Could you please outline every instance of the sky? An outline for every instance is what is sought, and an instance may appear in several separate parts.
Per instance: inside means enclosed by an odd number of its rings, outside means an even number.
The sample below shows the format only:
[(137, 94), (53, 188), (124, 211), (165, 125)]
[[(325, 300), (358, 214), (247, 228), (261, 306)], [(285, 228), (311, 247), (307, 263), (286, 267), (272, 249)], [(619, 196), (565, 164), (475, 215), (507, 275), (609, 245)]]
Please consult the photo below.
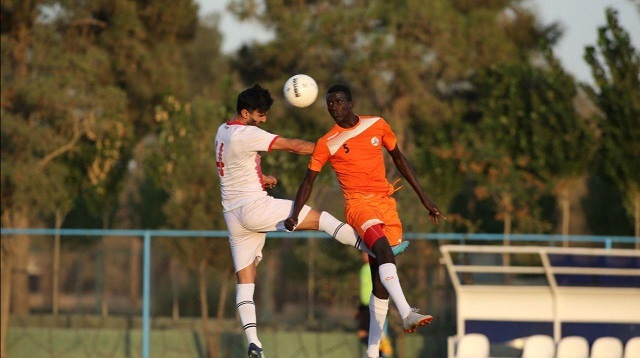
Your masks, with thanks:
[[(618, 11), (618, 18), (621, 25), (629, 34), (636, 50), (640, 52), (640, 11), (637, 6), (638, 1), (626, 0), (526, 0), (526, 5), (534, 9), (538, 13), (543, 24), (549, 24), (556, 21), (561, 23), (565, 31), (563, 36), (554, 49), (555, 53), (560, 59), (564, 68), (582, 82), (593, 83), (589, 67), (583, 59), (585, 45), (595, 45), (597, 40), (597, 28), (605, 24), (605, 9), (610, 6)], [(244, 43), (254, 41), (268, 41), (272, 36), (257, 23), (245, 21), (241, 22), (226, 10), (229, 0), (196, 0), (200, 7), (200, 15), (204, 16), (216, 12), (221, 15), (221, 21), (220, 28), (224, 37), (222, 47), (222, 52), (231, 53)]]

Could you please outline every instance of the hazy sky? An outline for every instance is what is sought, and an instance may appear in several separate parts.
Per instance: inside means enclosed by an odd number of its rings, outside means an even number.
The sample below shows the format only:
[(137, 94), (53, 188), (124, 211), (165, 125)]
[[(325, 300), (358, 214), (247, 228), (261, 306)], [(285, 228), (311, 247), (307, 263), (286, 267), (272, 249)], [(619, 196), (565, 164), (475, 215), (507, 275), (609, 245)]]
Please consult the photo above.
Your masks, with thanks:
[[(640, 51), (640, 14), (638, 9), (631, 0), (527, 0), (526, 4), (539, 13), (544, 25), (558, 20), (564, 27), (565, 31), (561, 40), (554, 50), (561, 60), (565, 69), (576, 76), (579, 81), (592, 82), (590, 69), (583, 59), (585, 45), (595, 45), (597, 38), (597, 28), (605, 24), (605, 7), (611, 7), (617, 10), (621, 26), (628, 32), (637, 51)], [(200, 5), (200, 14), (204, 15), (216, 12), (221, 13), (221, 30), (224, 36), (222, 50), (227, 53), (235, 50), (244, 42), (256, 40), (268, 40), (270, 35), (256, 23), (250, 22), (240, 22), (225, 9), (229, 0), (196, 0)]]

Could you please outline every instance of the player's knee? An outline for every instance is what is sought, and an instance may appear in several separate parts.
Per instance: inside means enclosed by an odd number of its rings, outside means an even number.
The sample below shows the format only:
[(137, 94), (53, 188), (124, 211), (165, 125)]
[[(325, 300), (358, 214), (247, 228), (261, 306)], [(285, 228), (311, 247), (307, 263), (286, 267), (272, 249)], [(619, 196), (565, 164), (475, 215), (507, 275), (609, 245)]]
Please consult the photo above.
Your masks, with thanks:
[(381, 265), (387, 263), (395, 263), (395, 257), (392, 251), (387, 239), (383, 235), (383, 237), (377, 240), (372, 246), (371, 250), (376, 256), (376, 264)]

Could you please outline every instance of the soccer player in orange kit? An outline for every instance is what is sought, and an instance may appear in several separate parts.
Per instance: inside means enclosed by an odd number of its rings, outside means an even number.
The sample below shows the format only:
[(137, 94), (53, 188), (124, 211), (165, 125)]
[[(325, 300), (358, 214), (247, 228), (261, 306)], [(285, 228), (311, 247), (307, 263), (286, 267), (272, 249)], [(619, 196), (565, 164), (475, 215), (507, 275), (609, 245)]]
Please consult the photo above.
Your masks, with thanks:
[(345, 198), (345, 214), (347, 223), (355, 228), (376, 257), (369, 259), (373, 285), (373, 289), (369, 304), (371, 319), (367, 352), (367, 357), (378, 357), (380, 339), (388, 310), (390, 295), (403, 320), (404, 332), (413, 333), (417, 327), (429, 324), (434, 318), (430, 315), (422, 315), (408, 304), (399, 281), (395, 260), (390, 246), (400, 244), (402, 237), (402, 226), (397, 212), (395, 200), (391, 196), (397, 189), (387, 181), (382, 148), (386, 149), (399, 171), (412, 187), (427, 210), (431, 223), (438, 225), (440, 218), (447, 220), (421, 188), (411, 167), (398, 146), (396, 136), (386, 121), (381, 117), (356, 115), (353, 111), (353, 102), (350, 89), (342, 85), (334, 85), (326, 93), (327, 110), (336, 123), (329, 132), (317, 141), (308, 169), (297, 193), (290, 217), (285, 220), (285, 227), (292, 231), (298, 223), (296, 218), (311, 194), (314, 182), (323, 166), (329, 161), (336, 174)]

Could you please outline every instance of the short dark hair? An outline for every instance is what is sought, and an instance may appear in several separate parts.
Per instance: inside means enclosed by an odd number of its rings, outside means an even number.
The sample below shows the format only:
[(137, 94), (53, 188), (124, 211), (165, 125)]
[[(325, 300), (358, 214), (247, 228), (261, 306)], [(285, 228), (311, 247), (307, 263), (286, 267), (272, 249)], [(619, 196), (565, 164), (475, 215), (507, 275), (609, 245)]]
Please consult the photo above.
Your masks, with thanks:
[(327, 92), (327, 95), (331, 93), (340, 92), (344, 93), (345, 94), (348, 101), (352, 101), (352, 95), (350, 90), (347, 86), (338, 84), (339, 85), (334, 85), (329, 88)]
[(239, 113), (244, 109), (248, 110), (249, 112), (253, 112), (255, 110), (262, 114), (268, 112), (274, 101), (270, 94), (268, 90), (261, 87), (261, 86), (257, 84), (252, 87), (245, 90), (238, 95), (237, 102), (237, 113)]

